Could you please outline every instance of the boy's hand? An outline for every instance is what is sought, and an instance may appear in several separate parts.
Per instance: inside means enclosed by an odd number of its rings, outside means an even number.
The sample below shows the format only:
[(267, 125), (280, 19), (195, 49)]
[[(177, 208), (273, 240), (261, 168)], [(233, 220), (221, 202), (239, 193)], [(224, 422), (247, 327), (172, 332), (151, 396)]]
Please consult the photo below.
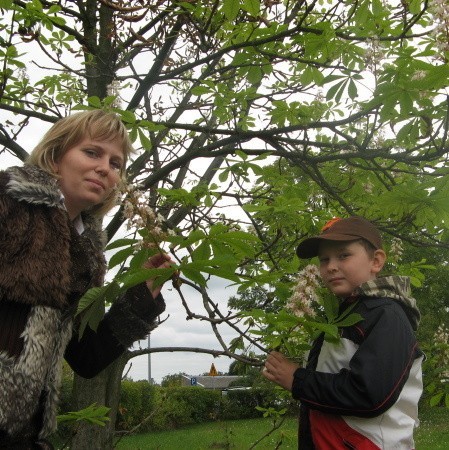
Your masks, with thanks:
[(294, 376), (294, 372), (300, 367), (294, 363), (289, 360), (279, 352), (273, 351), (268, 355), (262, 375), (269, 380), (276, 383), (285, 389), (291, 392)]
[[(174, 263), (171, 259), (169, 255), (164, 253), (161, 253), (154, 255), (146, 261), (147, 262), (142, 266), (147, 269), (156, 268), (168, 268)], [(162, 285), (156, 286), (158, 287), (153, 287), (153, 280), (152, 278), (146, 281), (147, 286), (151, 293), (154, 299), (158, 296), (161, 290)]]

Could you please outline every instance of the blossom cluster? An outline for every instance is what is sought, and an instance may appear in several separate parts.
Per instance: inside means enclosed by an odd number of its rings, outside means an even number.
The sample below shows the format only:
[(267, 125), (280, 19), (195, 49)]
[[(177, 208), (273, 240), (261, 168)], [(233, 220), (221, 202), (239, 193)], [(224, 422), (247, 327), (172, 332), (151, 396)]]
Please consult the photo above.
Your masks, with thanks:
[(127, 186), (122, 189), (126, 197), (123, 203), (123, 215), (127, 222), (127, 229), (133, 229), (146, 230), (143, 243), (148, 247), (159, 247), (160, 243), (166, 240), (167, 236), (173, 234), (173, 231), (169, 229), (165, 230), (163, 224), (165, 220), (163, 216), (157, 213), (149, 205), (149, 194)]
[(380, 44), (379, 37), (375, 36), (367, 40), (368, 47), (365, 51), (364, 58), (366, 66), (372, 71), (376, 71), (375, 70), (385, 57), (385, 53)]
[(397, 238), (393, 238), (392, 242), (390, 247), (389, 258), (392, 263), (396, 264), (401, 260), (403, 253), (403, 244), (401, 240)]
[(314, 316), (315, 313), (312, 307), (312, 303), (317, 300), (317, 295), (316, 291), (320, 286), (320, 276), (318, 267), (314, 265), (307, 265), (304, 269), (299, 272), (296, 278), (296, 283), (292, 290), (292, 295), (288, 301), (286, 307), (294, 314), (299, 317), (308, 316)]
[(430, 11), (432, 11), (434, 19), (435, 27), (432, 32), (432, 34), (436, 41), (436, 46), (438, 50), (443, 53), (449, 51), (449, 3), (445, 0), (431, 0), (430, 5)]
[(111, 106), (117, 108), (121, 108), (120, 91), (120, 82), (117, 80), (113, 80), (107, 87), (107, 95), (109, 96), (113, 96), (116, 98), (115, 99)]
[(446, 369), (443, 373), (443, 376), (448, 377), (449, 375), (449, 330), (445, 325), (440, 325), (437, 329), (434, 335), (434, 343), (440, 347), (439, 358), (439, 364)]

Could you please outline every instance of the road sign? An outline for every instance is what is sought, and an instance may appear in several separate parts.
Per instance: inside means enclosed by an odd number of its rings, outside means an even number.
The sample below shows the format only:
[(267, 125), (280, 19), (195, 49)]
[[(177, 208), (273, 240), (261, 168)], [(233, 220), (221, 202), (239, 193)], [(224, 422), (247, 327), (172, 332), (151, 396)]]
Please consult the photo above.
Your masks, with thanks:
[(218, 373), (213, 363), (212, 364), (209, 372), (209, 376), (217, 376), (218, 374)]
[(192, 386), (196, 386), (197, 384), (197, 378), (193, 377), (190, 379), (190, 382)]

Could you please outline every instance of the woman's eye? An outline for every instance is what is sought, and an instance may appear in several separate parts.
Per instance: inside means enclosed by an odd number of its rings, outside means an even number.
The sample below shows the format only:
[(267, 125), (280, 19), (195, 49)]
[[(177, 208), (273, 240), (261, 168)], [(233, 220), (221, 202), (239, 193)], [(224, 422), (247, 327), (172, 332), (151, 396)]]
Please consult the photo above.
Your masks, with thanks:
[(90, 157), (95, 158), (99, 155), (98, 154), (95, 150), (91, 149), (85, 149), (84, 152)]
[(110, 164), (113, 169), (114, 170), (120, 172), (122, 168), (122, 164), (119, 162), (113, 161), (112, 160)]

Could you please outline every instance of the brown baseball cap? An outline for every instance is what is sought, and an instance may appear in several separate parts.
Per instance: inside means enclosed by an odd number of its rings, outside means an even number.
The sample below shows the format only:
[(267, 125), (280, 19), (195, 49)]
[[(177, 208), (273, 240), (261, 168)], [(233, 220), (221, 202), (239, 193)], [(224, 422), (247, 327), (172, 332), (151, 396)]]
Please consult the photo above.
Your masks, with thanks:
[(357, 240), (362, 238), (371, 243), (377, 249), (382, 249), (382, 238), (377, 228), (370, 221), (358, 216), (353, 216), (345, 219), (337, 218), (333, 218), (324, 225), (319, 235), (312, 237), (306, 239), (299, 244), (297, 248), (297, 254), (299, 258), (304, 259), (311, 258), (317, 256), (320, 242), (323, 240), (340, 241), (348, 241)]

